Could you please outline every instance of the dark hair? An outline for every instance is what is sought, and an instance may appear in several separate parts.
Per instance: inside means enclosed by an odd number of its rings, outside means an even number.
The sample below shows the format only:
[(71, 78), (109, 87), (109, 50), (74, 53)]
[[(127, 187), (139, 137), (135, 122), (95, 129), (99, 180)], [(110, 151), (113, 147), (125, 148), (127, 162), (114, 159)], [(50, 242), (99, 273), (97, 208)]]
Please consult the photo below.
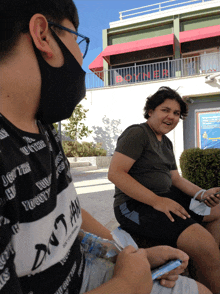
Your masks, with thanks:
[(22, 32), (23, 33), (27, 33), (29, 30), (29, 22), (32, 16), (37, 13), (43, 14), (47, 19), (58, 23), (62, 22), (65, 18), (71, 21), (76, 29), (77, 30), (79, 25), (79, 21), (77, 9), (75, 5), (72, 0), (0, 0), (0, 60), (2, 59), (12, 51), (16, 44)]
[(146, 103), (144, 109), (144, 118), (148, 119), (149, 117), (149, 110), (153, 110), (158, 106), (163, 103), (166, 99), (169, 99), (174, 100), (179, 103), (181, 111), (180, 112), (180, 117), (181, 119), (185, 119), (188, 113), (188, 105), (184, 102), (179, 94), (174, 90), (168, 87), (163, 86), (161, 87), (160, 87), (156, 93), (151, 96), (147, 98)]

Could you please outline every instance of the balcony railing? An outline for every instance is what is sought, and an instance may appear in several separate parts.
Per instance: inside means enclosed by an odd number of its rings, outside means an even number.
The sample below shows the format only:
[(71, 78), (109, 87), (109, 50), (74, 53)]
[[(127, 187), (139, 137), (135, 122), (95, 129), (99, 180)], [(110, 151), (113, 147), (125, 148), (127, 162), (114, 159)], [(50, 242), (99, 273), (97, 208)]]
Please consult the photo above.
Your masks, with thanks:
[[(203, 2), (212, 1), (210, 0), (193, 0), (185, 1), (173, 0), (169, 0), (167, 1), (166, 1), (149, 5), (141, 7), (123, 11), (119, 12), (119, 19), (122, 20), (126, 18), (128, 18), (142, 15), (152, 13), (159, 12), (169, 9), (176, 8), (182, 6), (190, 5), (191, 4), (195, 4)], [(171, 4), (167, 4), (172, 2), (177, 2), (179, 3)]]
[(198, 56), (184, 58), (172, 60), (168, 60), (161, 62), (153, 63), (149, 63), (127, 67), (115, 68), (113, 69), (100, 71), (91, 73), (87, 73), (86, 78), (86, 85), (87, 89), (99, 88), (113, 86), (117, 86), (145, 82), (149, 82), (159, 80), (163, 80), (204, 74), (218, 72), (220, 71), (220, 53), (215, 53), (205, 54)]

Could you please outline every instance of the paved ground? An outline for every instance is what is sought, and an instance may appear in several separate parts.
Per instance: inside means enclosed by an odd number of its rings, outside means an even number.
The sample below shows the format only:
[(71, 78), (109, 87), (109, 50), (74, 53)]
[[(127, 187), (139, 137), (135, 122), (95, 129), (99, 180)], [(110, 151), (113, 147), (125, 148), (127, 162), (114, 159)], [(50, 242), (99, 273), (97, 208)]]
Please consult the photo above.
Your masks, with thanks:
[(117, 222), (115, 219), (113, 209), (113, 205), (114, 185), (109, 181), (107, 177), (108, 169), (101, 169), (86, 171), (79, 171), (72, 169), (71, 171), (75, 187), (79, 196), (81, 207), (87, 211), (102, 224), (111, 230), (118, 226)]

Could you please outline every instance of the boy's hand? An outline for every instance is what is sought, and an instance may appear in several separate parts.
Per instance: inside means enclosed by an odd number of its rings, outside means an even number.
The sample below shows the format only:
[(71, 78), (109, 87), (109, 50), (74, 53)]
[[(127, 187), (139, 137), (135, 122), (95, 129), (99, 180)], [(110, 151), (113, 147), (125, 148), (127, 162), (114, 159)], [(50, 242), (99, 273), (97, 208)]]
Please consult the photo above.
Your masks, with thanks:
[(132, 293), (144, 293), (146, 294), (151, 292), (153, 285), (151, 274), (150, 265), (147, 257), (147, 253), (145, 249), (141, 249), (137, 250), (132, 246), (128, 246), (119, 254), (117, 260), (114, 271), (114, 277), (125, 283), (130, 289), (133, 289)]
[(157, 201), (153, 207), (155, 209), (158, 211), (165, 213), (169, 219), (173, 222), (174, 222), (174, 218), (172, 216), (170, 212), (171, 212), (184, 219), (190, 218), (190, 216), (189, 214), (180, 204), (173, 200), (168, 198), (162, 197), (161, 198), (160, 196), (159, 201)]
[(151, 268), (155, 268), (160, 266), (171, 260), (178, 259), (182, 260), (182, 264), (177, 268), (162, 276), (158, 278), (160, 280), (160, 284), (165, 287), (170, 288), (174, 287), (179, 274), (183, 273), (186, 268), (188, 264), (189, 256), (181, 250), (173, 248), (169, 246), (155, 246), (157, 247), (153, 247), (145, 249), (147, 253), (148, 258)]
[(220, 203), (220, 188), (218, 187), (214, 188), (212, 188), (206, 191), (203, 197), (202, 202), (203, 200), (205, 204), (210, 207), (214, 207)]

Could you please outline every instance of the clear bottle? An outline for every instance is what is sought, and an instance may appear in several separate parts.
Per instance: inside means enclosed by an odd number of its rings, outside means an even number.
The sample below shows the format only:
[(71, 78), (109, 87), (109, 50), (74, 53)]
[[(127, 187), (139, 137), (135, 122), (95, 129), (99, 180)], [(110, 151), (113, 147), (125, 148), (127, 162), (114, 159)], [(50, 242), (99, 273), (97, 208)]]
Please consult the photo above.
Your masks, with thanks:
[(102, 258), (106, 259), (112, 262), (115, 262), (118, 254), (122, 249), (117, 245), (115, 241), (109, 241), (111, 240), (101, 238), (93, 234), (86, 232), (85, 231), (81, 229), (78, 236), (81, 242), (82, 247), (83, 247), (85, 252), (91, 254), (95, 257)]

